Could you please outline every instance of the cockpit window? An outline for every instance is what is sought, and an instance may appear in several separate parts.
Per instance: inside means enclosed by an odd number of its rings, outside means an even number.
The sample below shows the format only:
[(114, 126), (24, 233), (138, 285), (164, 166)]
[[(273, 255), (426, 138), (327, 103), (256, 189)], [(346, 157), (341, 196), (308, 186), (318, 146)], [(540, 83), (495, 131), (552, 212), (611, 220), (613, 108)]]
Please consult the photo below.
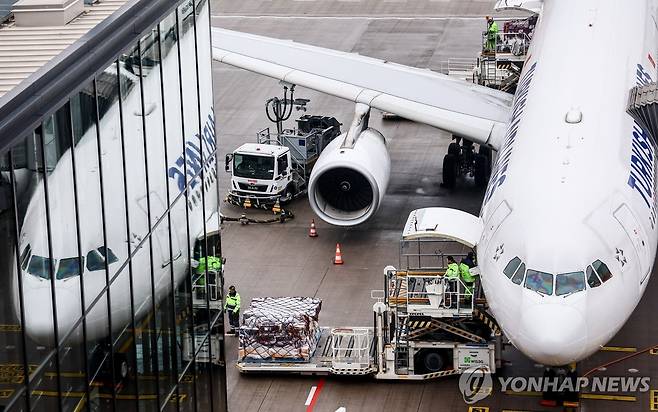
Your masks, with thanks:
[(601, 281), (599, 279), (595, 271), (593, 270), (592, 266), (588, 266), (586, 270), (587, 276), (587, 281), (588, 285), (592, 288), (597, 287), (601, 285)]
[(21, 252), (20, 261), (21, 267), (24, 271), (27, 267), (28, 263), (31, 256), (31, 246), (28, 244), (24, 249), (22, 253)]
[(546, 295), (551, 295), (553, 292), (553, 276), (552, 274), (529, 269), (527, 272), (525, 282), (525, 287), (531, 290), (533, 290)]
[[(56, 279), (61, 280), (77, 276), (80, 274), (80, 259), (76, 257), (70, 258), (61, 259), (59, 265), (56, 276)], [(83, 266), (84, 264), (84, 257), (83, 259)]]
[(592, 263), (592, 266), (599, 276), (602, 282), (606, 282), (608, 280), (612, 277), (612, 274), (608, 268), (602, 261), (598, 260), (596, 260), (596, 261)]
[[(44, 257), (33, 255), (29, 262), (27, 269), (27, 272), (35, 276), (45, 279), (50, 279), (50, 270), (49, 266), (51, 261), (51, 259)], [(56, 260), (53, 260), (52, 262), (53, 268), (56, 264)]]
[(512, 278), (512, 282), (518, 285), (520, 285), (523, 281), (526, 270), (526, 264), (522, 263)]
[(503, 271), (505, 275), (509, 278), (513, 278), (512, 277), (521, 263), (521, 261), (518, 257), (514, 257), (506, 266)]
[(114, 263), (118, 261), (118, 259), (111, 249), (109, 248), (106, 249), (103, 245), (97, 249), (108, 261), (108, 265)]
[(557, 296), (566, 295), (581, 291), (585, 289), (585, 273), (581, 271), (577, 272), (565, 273), (556, 275), (556, 280), (555, 291)]
[(107, 265), (114, 263), (118, 261), (118, 259), (111, 249), (103, 247), (100, 247), (96, 249), (89, 252), (86, 257), (87, 261), (86, 266), (89, 271), (96, 271), (105, 269), (105, 261), (107, 257)]

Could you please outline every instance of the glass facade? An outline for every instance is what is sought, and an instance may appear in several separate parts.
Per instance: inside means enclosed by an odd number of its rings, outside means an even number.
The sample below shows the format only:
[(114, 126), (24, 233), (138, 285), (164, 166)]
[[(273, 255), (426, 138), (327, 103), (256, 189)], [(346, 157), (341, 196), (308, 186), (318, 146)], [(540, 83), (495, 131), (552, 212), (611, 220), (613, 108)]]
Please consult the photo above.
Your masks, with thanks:
[(222, 302), (223, 276), (219, 223), (215, 125), (213, 107), (209, 0), (186, 0), (79, 90), (8, 151), (0, 153), (0, 302), (0, 410), (13, 411), (40, 410), (145, 410), (226, 411)]

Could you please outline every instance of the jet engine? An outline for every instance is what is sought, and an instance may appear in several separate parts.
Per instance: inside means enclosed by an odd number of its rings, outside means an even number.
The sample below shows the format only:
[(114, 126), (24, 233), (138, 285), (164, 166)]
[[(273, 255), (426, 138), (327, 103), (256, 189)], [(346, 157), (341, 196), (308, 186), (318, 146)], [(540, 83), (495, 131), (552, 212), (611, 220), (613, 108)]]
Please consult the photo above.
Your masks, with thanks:
[(346, 133), (332, 141), (323, 151), (313, 169), (309, 180), (308, 193), (310, 205), (316, 214), (326, 222), (339, 226), (353, 226), (364, 222), (377, 212), (387, 188), (390, 175), (390, 160), (384, 136), (376, 129), (368, 128), (361, 131), (352, 144), (347, 144)]

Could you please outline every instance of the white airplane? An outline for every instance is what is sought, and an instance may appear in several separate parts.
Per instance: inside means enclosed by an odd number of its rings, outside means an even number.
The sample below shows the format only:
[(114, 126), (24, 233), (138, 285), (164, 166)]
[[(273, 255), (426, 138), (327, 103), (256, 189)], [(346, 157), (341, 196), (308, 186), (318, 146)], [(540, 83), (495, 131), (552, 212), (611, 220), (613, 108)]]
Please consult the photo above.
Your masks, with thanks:
[[(167, 147), (163, 145), (163, 109), (160, 94), (160, 63), (144, 60), (143, 81), (147, 135), (151, 217), (155, 303), (160, 302), (171, 290), (171, 264), (176, 287), (186, 278), (188, 267), (187, 246), (193, 250), (197, 238), (218, 229), (216, 178), (216, 145), (211, 78), (210, 49), (199, 47), (200, 59), (209, 63), (200, 65), (201, 133), (196, 134), (198, 126), (195, 75), (189, 76), (190, 64), (183, 83), (185, 108), (185, 137), (181, 129), (181, 109), (177, 102), (166, 109)], [(127, 255), (121, 140), (118, 100), (114, 99), (100, 123), (106, 222), (106, 247), (102, 228), (96, 129), (92, 127), (84, 132), (75, 149), (83, 272), (85, 309), (90, 309), (87, 319), (87, 340), (94, 341), (109, 336), (107, 300), (103, 298), (93, 303), (106, 286), (106, 261), (110, 280), (116, 277), (110, 289), (112, 333), (116, 334), (129, 325), (132, 319), (129, 267), (122, 267)], [(53, 258), (51, 262), (46, 233), (45, 187), (42, 180), (35, 184), (24, 216), (18, 244), (18, 264), (14, 261), (13, 268), (21, 270), (26, 333), (35, 341), (48, 346), (53, 344), (54, 326), (52, 311), (50, 262), (53, 266), (59, 340), (63, 340), (81, 317), (80, 286), (80, 265), (76, 235), (72, 161), (70, 148), (58, 160), (47, 177)], [(151, 261), (148, 242), (144, 242), (149, 226), (140, 88), (137, 63), (124, 58), (120, 60), (122, 82), (125, 159), (128, 170), (126, 189), (131, 232), (128, 237), (134, 257), (132, 264), (135, 319), (142, 319), (152, 308)], [(162, 61), (165, 79), (178, 78), (177, 49), (163, 50)], [(182, 61), (195, 61), (194, 29), (179, 37)], [(168, 223), (165, 215), (166, 205), (182, 194), (186, 184), (190, 182), (189, 201), (182, 197), (171, 213), (172, 250), (170, 256)], [(165, 100), (180, 102), (178, 82), (165, 84)], [(20, 319), (19, 277), (14, 275), (12, 289), (16, 317)], [(80, 342), (84, 337), (79, 326), (66, 341), (66, 345)], [(205, 185), (205, 229), (201, 187)], [(201, 181), (201, 152), (206, 163)], [(166, 199), (166, 179), (170, 183), (170, 199)], [(208, 19), (208, 7), (201, 11), (201, 19)], [(142, 42), (142, 51), (156, 46)], [(186, 229), (186, 208), (189, 213), (189, 233)], [(198, 30), (198, 36), (209, 35), (208, 31)], [(166, 149), (170, 165), (163, 163)], [(115, 68), (110, 68), (107, 74), (116, 76)], [(163, 28), (162, 37), (172, 34)], [(187, 168), (184, 161), (183, 150), (186, 150)], [(16, 170), (16, 176), (28, 175)], [(189, 24), (182, 15), (182, 24)]]
[[(440, 74), (352, 54), (220, 29), (213, 29), (213, 56), (214, 60), (356, 102), (356, 116), (350, 131), (322, 154), (310, 179), (309, 198), (312, 208), (325, 222), (345, 226), (362, 223), (375, 213), (386, 190), (391, 165), (382, 135), (367, 126), (368, 109), (375, 108), (439, 128), (496, 150), (498, 154), (479, 217), (462, 212), (465, 225), (451, 234), (458, 239), (477, 229), (477, 258), (490, 308), (507, 337), (521, 352), (544, 365), (563, 366), (590, 356), (615, 335), (629, 318), (646, 288), (655, 258), (658, 233), (656, 226), (656, 165), (654, 140), (625, 112), (630, 88), (655, 80), (658, 43), (655, 1), (548, 0), (544, 1), (500, 0), (496, 6), (525, 9), (540, 15), (515, 97), (449, 78)], [(437, 208), (431, 212), (449, 219), (455, 211)]]

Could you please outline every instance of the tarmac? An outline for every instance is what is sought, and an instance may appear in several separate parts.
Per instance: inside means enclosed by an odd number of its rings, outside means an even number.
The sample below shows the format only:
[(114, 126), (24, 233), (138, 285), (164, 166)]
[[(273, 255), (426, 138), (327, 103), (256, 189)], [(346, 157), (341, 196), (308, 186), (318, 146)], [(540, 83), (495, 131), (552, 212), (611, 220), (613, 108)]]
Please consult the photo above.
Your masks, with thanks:
[[(226, 285), (234, 284), (240, 292), (245, 309), (253, 296), (315, 296), (323, 300), (320, 322), (322, 326), (373, 326), (371, 290), (382, 289), (383, 268), (388, 265), (398, 266), (399, 241), (403, 224), (411, 210), (432, 206), (455, 207), (474, 214), (479, 212), (483, 194), (471, 181), (462, 181), (453, 191), (440, 187), (442, 160), (452, 136), (431, 127), (403, 120), (387, 121), (377, 112), (371, 117), (371, 126), (381, 131), (388, 141), (392, 162), (391, 182), (378, 214), (366, 224), (346, 229), (330, 226), (316, 218), (318, 238), (308, 238), (309, 224), (314, 215), (304, 197), (289, 205), (296, 218), (284, 224), (258, 225), (224, 224), (222, 235), (223, 254), (227, 258)], [(492, 13), (493, 1), (438, 0), (340, 1), (251, 0), (237, 1), (215, 0), (212, 4), (213, 26), (259, 34), (358, 53), (416, 67), (444, 71), (450, 58), (474, 59), (481, 46), (480, 34), (485, 28), (484, 15)], [(457, 387), (458, 377), (420, 383), (404, 382), (381, 382), (365, 379), (241, 375), (234, 366), (237, 355), (237, 337), (227, 337), (226, 346), (229, 406), (231, 411), (335, 411), (343, 406), (348, 411), (529, 411), (556, 410), (540, 406), (537, 393), (504, 394), (497, 385), (492, 395), (474, 406), (466, 405)], [(214, 64), (213, 68), (220, 160), (243, 142), (255, 142), (257, 130), (273, 126), (264, 114), (264, 101), (283, 93), (277, 81), (224, 65)], [(658, 282), (654, 276), (642, 301), (622, 331), (600, 352), (578, 365), (581, 373), (658, 343), (657, 302), (653, 297), (658, 291)], [(650, 398), (658, 393), (621, 393), (606, 399), (597, 394), (583, 394), (580, 411), (646, 411), (658, 406)], [(307, 113), (334, 116), (346, 126), (352, 121), (353, 105), (348, 102), (297, 87), (296, 96), (311, 99)], [(651, 390), (658, 389), (658, 355), (643, 354), (594, 374), (602, 376), (648, 376), (652, 378)], [(542, 369), (509, 345), (502, 354), (506, 364), (500, 373), (504, 376), (541, 376)], [(345, 265), (333, 266), (334, 247), (340, 242)], [(223, 203), (222, 214), (238, 217), (245, 210)], [(227, 192), (229, 178), (227, 173), (220, 181), (221, 191)], [(315, 386), (315, 402), (308, 407), (309, 394)], [(265, 212), (247, 211), (250, 216), (265, 216)]]

